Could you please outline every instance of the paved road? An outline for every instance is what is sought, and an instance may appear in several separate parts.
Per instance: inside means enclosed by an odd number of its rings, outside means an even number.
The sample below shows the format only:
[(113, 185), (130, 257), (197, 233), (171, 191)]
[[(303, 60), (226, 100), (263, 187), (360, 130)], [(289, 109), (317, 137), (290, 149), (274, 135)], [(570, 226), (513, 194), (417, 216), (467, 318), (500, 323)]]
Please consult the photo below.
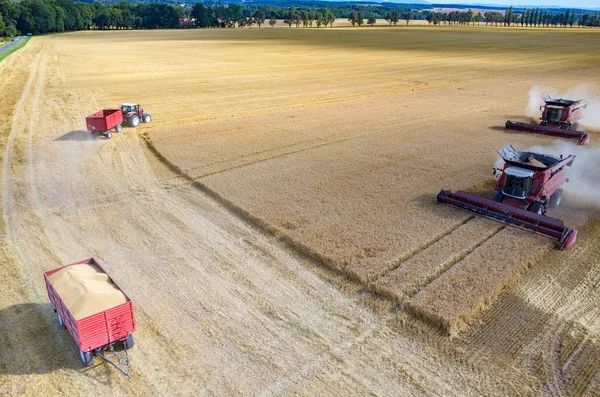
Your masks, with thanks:
[(4, 46), (0, 48), (0, 54), (1, 54), (7, 51), (18, 44), (18, 43), (22, 41), (26, 36), (18, 36), (18, 37)]

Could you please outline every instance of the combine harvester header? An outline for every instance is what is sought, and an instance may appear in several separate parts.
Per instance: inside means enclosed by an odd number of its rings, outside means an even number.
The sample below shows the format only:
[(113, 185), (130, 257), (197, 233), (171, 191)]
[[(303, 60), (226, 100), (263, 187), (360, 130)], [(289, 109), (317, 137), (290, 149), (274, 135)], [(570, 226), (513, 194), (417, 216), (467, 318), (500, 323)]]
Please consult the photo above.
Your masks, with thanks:
[(581, 145), (589, 143), (589, 135), (582, 131), (578, 131), (578, 120), (581, 119), (583, 110), (587, 108), (587, 102), (580, 100), (553, 99), (548, 96), (541, 97), (546, 104), (539, 108), (542, 110), (541, 121), (539, 125), (519, 122), (514, 122), (509, 120), (505, 123), (506, 129), (516, 130), (529, 132), (570, 139), (577, 139)]
[(565, 158), (559, 158), (549, 155), (527, 152), (518, 152), (511, 146), (506, 146), (498, 152), (504, 160), (505, 164), (502, 170), (494, 169), (494, 175), (498, 170), (502, 173), (495, 188), (497, 192), (492, 200), (461, 191), (454, 193), (448, 190), (441, 190), (437, 197), (438, 203), (454, 206), (468, 212), (513, 226), (525, 229), (551, 238), (557, 241), (563, 250), (569, 247), (576, 241), (577, 231), (564, 225), (563, 221), (546, 216), (547, 210), (555, 207), (560, 204), (562, 193), (560, 186), (567, 181), (565, 168), (573, 163), (575, 156), (571, 155)]

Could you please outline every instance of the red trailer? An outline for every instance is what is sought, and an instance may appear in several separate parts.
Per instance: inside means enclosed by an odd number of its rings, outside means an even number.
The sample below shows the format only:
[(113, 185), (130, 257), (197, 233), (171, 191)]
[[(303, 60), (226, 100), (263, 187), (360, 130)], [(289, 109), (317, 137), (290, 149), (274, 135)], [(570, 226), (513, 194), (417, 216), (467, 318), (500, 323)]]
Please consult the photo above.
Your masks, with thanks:
[(87, 130), (93, 134), (98, 133), (104, 135), (109, 139), (113, 136), (110, 130), (114, 128), (116, 132), (122, 132), (123, 115), (121, 109), (104, 109), (86, 117)]
[[(78, 346), (83, 363), (87, 366), (93, 365), (95, 355), (108, 362), (130, 378), (127, 350), (134, 345), (133, 333), (136, 327), (133, 306), (131, 300), (105, 271), (98, 259), (90, 258), (44, 272), (44, 277), (49, 298), (57, 315), (59, 324), (67, 329), (72, 336)], [(116, 294), (122, 294), (123, 303), (110, 307), (105, 307), (100, 311), (89, 314), (93, 307), (85, 307), (85, 294), (92, 295), (94, 291), (84, 292), (85, 288), (78, 284), (77, 273), (85, 271), (87, 275), (93, 272), (96, 278), (93, 282), (105, 288), (113, 289)], [(71, 296), (61, 296), (59, 290), (65, 291), (65, 283), (69, 283), (68, 287), (80, 294), (75, 297)], [(74, 315), (73, 312), (86, 313), (84, 317)], [(61, 274), (62, 278), (57, 280), (58, 273), (62, 271), (66, 272)], [(109, 305), (104, 297), (104, 306)]]

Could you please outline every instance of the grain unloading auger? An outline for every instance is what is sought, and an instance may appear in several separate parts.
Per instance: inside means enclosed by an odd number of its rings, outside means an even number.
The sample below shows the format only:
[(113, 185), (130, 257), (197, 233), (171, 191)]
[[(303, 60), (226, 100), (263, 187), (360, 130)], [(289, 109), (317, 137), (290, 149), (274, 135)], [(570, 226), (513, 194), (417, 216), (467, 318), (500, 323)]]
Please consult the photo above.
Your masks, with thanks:
[(566, 249), (576, 241), (577, 230), (565, 226), (561, 220), (545, 216), (547, 210), (560, 205), (562, 190), (558, 188), (567, 181), (565, 166), (571, 166), (576, 156), (570, 155), (566, 158), (530, 152), (518, 152), (510, 145), (503, 148), (498, 152), (505, 162), (504, 166), (501, 170), (494, 168), (494, 174), (501, 172), (496, 188), (497, 192), (492, 200), (461, 191), (454, 193), (447, 190), (441, 190), (437, 197), (438, 203), (454, 206), (468, 212), (510, 225), (528, 230), (551, 238), (557, 241), (562, 249)]
[(523, 131), (570, 139), (577, 139), (581, 145), (589, 142), (589, 135), (582, 131), (577, 131), (578, 125), (577, 121), (581, 119), (583, 110), (587, 108), (587, 102), (580, 100), (575, 101), (562, 99), (553, 99), (548, 96), (542, 97), (546, 105), (541, 106), (542, 114), (540, 118), (541, 121), (539, 125), (519, 122), (515, 122), (508, 120), (505, 125), (507, 129)]

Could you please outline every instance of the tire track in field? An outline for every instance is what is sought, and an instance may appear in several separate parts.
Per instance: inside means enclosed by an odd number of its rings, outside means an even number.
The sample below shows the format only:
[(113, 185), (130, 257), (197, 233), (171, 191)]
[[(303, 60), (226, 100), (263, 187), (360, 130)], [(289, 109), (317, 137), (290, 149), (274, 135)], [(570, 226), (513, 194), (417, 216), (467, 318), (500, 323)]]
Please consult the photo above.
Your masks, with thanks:
[[(400, 126), (396, 125), (390, 128), (378, 130), (374, 132), (359, 134), (344, 138), (331, 140), (300, 149), (271, 156), (261, 158), (244, 163), (228, 167), (218, 170), (198, 175), (189, 175), (192, 179), (197, 180), (202, 179), (219, 174), (272, 160), (305, 152), (355, 140), (371, 136), (387, 134), (395, 131), (398, 127), (407, 128), (421, 125), (429, 120), (429, 116), (413, 119), (413, 121), (405, 122)], [(495, 109), (501, 105), (493, 107), (487, 107), (475, 109), (466, 109), (461, 112), (452, 112), (453, 117)], [(296, 146), (301, 143), (296, 143), (289, 145), (270, 149), (236, 157), (235, 159), (241, 159), (262, 154), (279, 149)], [(205, 168), (215, 164), (224, 163), (230, 160), (207, 164)], [(147, 140), (151, 142), (150, 138), (146, 136)], [(160, 151), (155, 146), (155, 151)], [(312, 139), (305, 142), (312, 142)], [(167, 158), (164, 155), (162, 157)], [(286, 130), (279, 128), (281, 130)]]

